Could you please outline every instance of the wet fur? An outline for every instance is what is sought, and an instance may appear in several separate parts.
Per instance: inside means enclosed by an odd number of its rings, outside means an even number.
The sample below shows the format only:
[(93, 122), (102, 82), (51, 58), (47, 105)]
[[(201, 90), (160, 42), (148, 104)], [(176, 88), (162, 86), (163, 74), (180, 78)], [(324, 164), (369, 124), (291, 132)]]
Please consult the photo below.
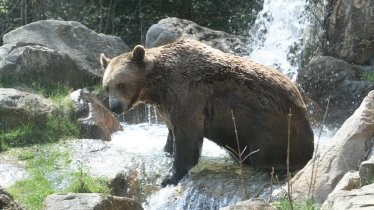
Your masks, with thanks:
[[(231, 113), (232, 109), (235, 116), (241, 150), (247, 145), (248, 152), (260, 149), (245, 162), (257, 168), (268, 169), (285, 169), (287, 142), (287, 114), (290, 108), (292, 112), (291, 135), (291, 149), (290, 168), (302, 168), (312, 156), (313, 150), (313, 133), (306, 117), (306, 109), (299, 92), (294, 84), (286, 77), (277, 71), (252, 61), (216, 50), (196, 41), (188, 40), (182, 40), (177, 42), (157, 48), (145, 50), (145, 56), (142, 63), (136, 61), (137, 53), (128, 53), (115, 58), (110, 63), (111, 67), (105, 71), (103, 86), (112, 86), (124, 79), (128, 86), (135, 87), (128, 93), (119, 93), (118, 96), (123, 98), (120, 102), (132, 105), (138, 102), (143, 102), (155, 105), (164, 119), (169, 129), (169, 133), (165, 150), (175, 155), (171, 175), (164, 180), (163, 184), (176, 184), (198, 161), (204, 136), (224, 148), (237, 148)], [(127, 73), (127, 78), (122, 78), (123, 71)], [(108, 80), (109, 75), (116, 79)]]

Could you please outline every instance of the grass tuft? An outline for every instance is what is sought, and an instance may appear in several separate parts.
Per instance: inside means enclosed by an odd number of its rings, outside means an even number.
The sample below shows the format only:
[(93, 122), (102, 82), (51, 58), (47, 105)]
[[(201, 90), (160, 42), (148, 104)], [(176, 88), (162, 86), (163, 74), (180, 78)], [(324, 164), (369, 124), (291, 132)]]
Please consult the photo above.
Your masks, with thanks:
[(34, 210), (43, 209), (43, 202), (46, 196), (55, 193), (63, 192), (66, 193), (70, 192), (79, 193), (109, 193), (109, 180), (105, 178), (99, 178), (93, 177), (89, 174), (87, 169), (80, 165), (76, 171), (71, 171), (71, 155), (68, 149), (64, 147), (64, 143), (58, 143), (34, 145), (26, 148), (14, 148), (7, 151), (8, 154), (15, 157), (19, 160), (23, 160), (25, 163), (27, 171), (30, 177), (29, 179), (18, 181), (7, 190), (12, 194), (18, 203), (27, 209)]
[[(312, 201), (314, 200), (310, 199), (306, 199), (299, 201), (297, 200), (293, 202), (293, 208), (296, 210), (318, 210), (320, 209), (320, 205)], [(285, 198), (282, 198), (277, 201), (272, 202), (271, 204), (279, 210), (287, 210), (291, 209), (290, 203), (288, 199), (288, 197), (283, 197)]]

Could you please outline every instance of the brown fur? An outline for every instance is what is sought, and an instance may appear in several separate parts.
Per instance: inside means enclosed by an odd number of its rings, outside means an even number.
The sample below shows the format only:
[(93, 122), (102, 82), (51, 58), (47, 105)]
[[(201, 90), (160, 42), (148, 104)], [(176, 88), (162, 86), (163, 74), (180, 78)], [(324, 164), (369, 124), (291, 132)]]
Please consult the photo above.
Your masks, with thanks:
[[(290, 164), (291, 168), (300, 168), (312, 157), (313, 149), (313, 133), (306, 117), (306, 110), (305, 105), (295, 85), (285, 76), (273, 69), (249, 60), (221, 52), (199, 42), (190, 40), (183, 40), (161, 47), (145, 50), (141, 46), (137, 46), (132, 53), (124, 54), (110, 60), (101, 59), (106, 69), (103, 79), (103, 85), (109, 93), (112, 109), (118, 112), (126, 111), (139, 102), (149, 103), (155, 105), (164, 119), (169, 129), (169, 134), (165, 150), (174, 154), (174, 161), (171, 173), (162, 184), (176, 184), (198, 161), (204, 136), (225, 148), (237, 148), (235, 134), (231, 114), (233, 109), (236, 121), (241, 150), (248, 146), (247, 152), (261, 150), (250, 157), (246, 162), (257, 168), (269, 169), (273, 167), (277, 169), (285, 169), (287, 145), (287, 112), (291, 109), (292, 113), (291, 136), (291, 153)], [(125, 84), (123, 89), (119, 88), (118, 84)]]

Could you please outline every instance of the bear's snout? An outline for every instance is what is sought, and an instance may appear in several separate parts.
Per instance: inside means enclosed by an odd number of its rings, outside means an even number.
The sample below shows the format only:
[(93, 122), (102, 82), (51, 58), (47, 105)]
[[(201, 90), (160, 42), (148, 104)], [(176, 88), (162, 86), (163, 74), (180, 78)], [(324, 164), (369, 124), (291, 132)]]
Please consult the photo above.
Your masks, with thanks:
[(111, 97), (109, 97), (109, 106), (111, 110), (112, 111), (117, 114), (122, 114), (124, 111), (123, 107), (121, 103), (118, 99), (115, 99)]

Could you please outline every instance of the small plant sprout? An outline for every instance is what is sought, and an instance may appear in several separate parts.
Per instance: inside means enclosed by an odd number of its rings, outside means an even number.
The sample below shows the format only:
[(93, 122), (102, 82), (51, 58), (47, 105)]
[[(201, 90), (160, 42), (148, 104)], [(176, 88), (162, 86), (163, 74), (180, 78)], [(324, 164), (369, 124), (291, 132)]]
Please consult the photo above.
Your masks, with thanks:
[(291, 176), (289, 169), (290, 161), (289, 162), (290, 157), (290, 153), (291, 139), (291, 118), (292, 116), (291, 107), (288, 114), (288, 136), (287, 153), (287, 158), (286, 162), (287, 172), (287, 180), (288, 194), (288, 198), (291, 210), (293, 210), (292, 195), (292, 186), (290, 182)]
[(244, 179), (243, 164), (246, 159), (251, 155), (259, 151), (259, 149), (251, 152), (244, 157), (243, 156), (247, 148), (247, 145), (242, 151), (240, 147), (238, 133), (235, 118), (233, 111), (231, 109), (231, 112), (234, 128), (236, 139), (237, 146), (237, 150), (234, 149), (227, 145), (225, 146), (227, 147), (229, 152), (236, 160), (239, 164), (240, 170), (239, 174), (241, 183), (243, 184), (246, 194), (247, 198), (249, 195), (244, 183)]

